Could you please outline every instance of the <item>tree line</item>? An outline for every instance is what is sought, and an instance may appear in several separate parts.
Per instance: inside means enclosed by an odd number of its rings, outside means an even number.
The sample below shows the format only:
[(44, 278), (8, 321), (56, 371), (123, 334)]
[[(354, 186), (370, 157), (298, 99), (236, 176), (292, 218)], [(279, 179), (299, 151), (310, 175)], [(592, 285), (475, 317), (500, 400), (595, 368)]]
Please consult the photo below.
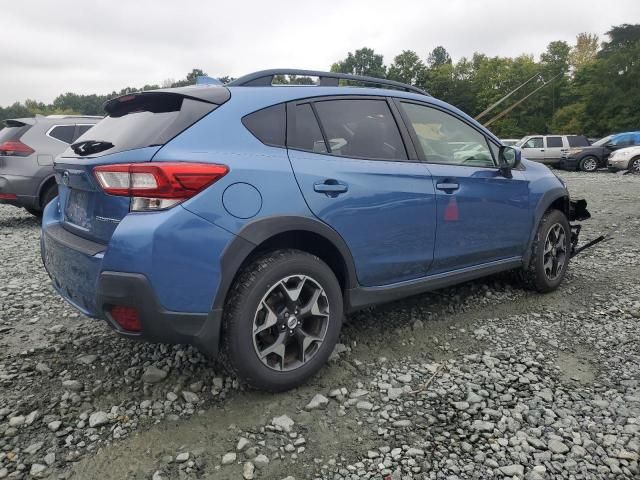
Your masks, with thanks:
[[(383, 56), (366, 47), (348, 53), (347, 57), (333, 64), (330, 71), (392, 79), (419, 87), (473, 116), (477, 115), (525, 82), (530, 81), (480, 121), (485, 123), (517, 103), (515, 107), (489, 126), (498, 136), (518, 138), (526, 134), (567, 133), (603, 136), (613, 132), (640, 129), (640, 24), (624, 24), (610, 28), (603, 43), (595, 34), (580, 33), (572, 46), (564, 41), (552, 41), (537, 59), (532, 55), (526, 54), (511, 58), (474, 53), (471, 58), (463, 57), (454, 62), (444, 46), (438, 46), (422, 58), (416, 51), (404, 50), (386, 66)], [(43, 114), (77, 114), (102, 115), (102, 105), (107, 99), (136, 91), (193, 84), (198, 75), (207, 75), (200, 69), (193, 69), (183, 80), (166, 80), (158, 85), (146, 85), (141, 88), (129, 87), (103, 95), (67, 93), (60, 95), (50, 104), (29, 100), (0, 109), (0, 120)], [(310, 83), (310, 78), (275, 78), (276, 83)], [(228, 82), (231, 77), (222, 77), (220, 81)]]

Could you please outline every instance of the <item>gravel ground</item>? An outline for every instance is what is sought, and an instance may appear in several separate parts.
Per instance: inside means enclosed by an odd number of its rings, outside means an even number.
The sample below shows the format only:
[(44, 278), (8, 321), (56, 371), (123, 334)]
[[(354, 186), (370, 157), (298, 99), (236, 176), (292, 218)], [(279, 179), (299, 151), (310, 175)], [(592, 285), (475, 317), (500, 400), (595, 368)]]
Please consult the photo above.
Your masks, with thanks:
[(280, 396), (242, 390), (218, 366), (190, 347), (141, 344), (115, 336), (106, 326), (79, 315), (54, 294), (39, 259), (39, 223), (23, 211), (0, 204), (0, 478), (203, 479), (501, 479), (587, 479), (640, 478), (640, 284), (640, 218), (638, 214), (640, 176), (602, 174), (561, 173), (573, 195), (586, 197), (594, 218), (584, 223), (583, 240), (611, 230), (615, 238), (575, 258), (563, 287), (551, 294), (540, 295), (520, 290), (509, 275), (499, 275), (350, 315), (331, 363), (305, 386)]

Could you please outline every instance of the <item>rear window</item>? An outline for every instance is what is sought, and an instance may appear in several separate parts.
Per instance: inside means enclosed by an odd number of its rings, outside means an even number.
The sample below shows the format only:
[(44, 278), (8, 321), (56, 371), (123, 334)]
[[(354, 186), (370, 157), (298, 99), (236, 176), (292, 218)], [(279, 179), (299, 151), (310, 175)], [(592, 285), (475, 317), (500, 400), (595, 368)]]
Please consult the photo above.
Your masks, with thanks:
[(242, 122), (247, 129), (264, 144), (272, 146), (281, 147), (285, 147), (286, 117), (284, 104), (279, 104), (258, 111), (243, 117)]
[(54, 126), (48, 133), (49, 136), (53, 138), (68, 144), (72, 143), (76, 127), (73, 123), (70, 125), (62, 125)]
[(30, 125), (22, 124), (14, 126), (7, 126), (1, 129), (0, 130), (0, 144), (9, 141), (14, 141), (19, 139), (30, 127)]
[(177, 94), (165, 93), (150, 93), (122, 97), (109, 105), (109, 115), (80, 137), (71, 147), (74, 153), (81, 156), (101, 153), (108, 154), (150, 146), (162, 145), (192, 125), (217, 107), (218, 105), (189, 98)]
[(85, 133), (91, 128), (94, 126), (92, 125), (76, 125), (76, 130), (73, 141), (74, 141)]
[(547, 147), (551, 148), (555, 148), (562, 147), (563, 145), (562, 138), (560, 137), (546, 137)]
[(584, 136), (567, 136), (568, 141), (570, 147), (582, 147), (589, 146), (590, 144), (588, 139)]

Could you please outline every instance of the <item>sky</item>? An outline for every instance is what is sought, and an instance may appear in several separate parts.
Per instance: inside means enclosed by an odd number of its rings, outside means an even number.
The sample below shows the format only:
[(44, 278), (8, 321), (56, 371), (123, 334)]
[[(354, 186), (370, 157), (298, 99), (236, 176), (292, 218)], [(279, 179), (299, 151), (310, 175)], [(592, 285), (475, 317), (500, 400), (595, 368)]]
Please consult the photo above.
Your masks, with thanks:
[(443, 45), (455, 60), (478, 51), (491, 56), (514, 56), (524, 53), (539, 55), (552, 40), (564, 40), (572, 44), (579, 32), (597, 33), (602, 41), (611, 26), (626, 23), (640, 23), (640, 0), (610, 0), (606, 2), (590, 0), (439, 0), (366, 1), (328, 0), (309, 2), (302, 0), (250, 0), (221, 2), (209, 0), (23, 0), (2, 3), (2, 47), (0, 51), (0, 107), (30, 98), (48, 103), (61, 93), (108, 93), (128, 86), (139, 87), (183, 78), (194, 68), (200, 68), (212, 76), (238, 76), (261, 69), (285, 67), (328, 70), (333, 62), (343, 59), (348, 52), (366, 46), (382, 54), (387, 65), (404, 49), (415, 50), (424, 60), (434, 47)]

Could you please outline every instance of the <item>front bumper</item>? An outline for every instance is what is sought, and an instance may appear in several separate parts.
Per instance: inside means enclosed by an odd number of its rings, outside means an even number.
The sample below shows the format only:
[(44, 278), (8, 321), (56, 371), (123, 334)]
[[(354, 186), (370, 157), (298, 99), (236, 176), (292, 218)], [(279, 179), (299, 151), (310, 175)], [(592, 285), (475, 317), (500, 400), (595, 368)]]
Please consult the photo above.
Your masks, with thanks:
[(576, 158), (568, 157), (562, 157), (559, 163), (559, 167), (562, 169), (572, 171), (578, 170), (577, 169), (578, 162)]
[(628, 169), (629, 159), (623, 159), (617, 160), (619, 159), (613, 160), (609, 159), (607, 163), (608, 170), (613, 171), (619, 171), (626, 170)]

